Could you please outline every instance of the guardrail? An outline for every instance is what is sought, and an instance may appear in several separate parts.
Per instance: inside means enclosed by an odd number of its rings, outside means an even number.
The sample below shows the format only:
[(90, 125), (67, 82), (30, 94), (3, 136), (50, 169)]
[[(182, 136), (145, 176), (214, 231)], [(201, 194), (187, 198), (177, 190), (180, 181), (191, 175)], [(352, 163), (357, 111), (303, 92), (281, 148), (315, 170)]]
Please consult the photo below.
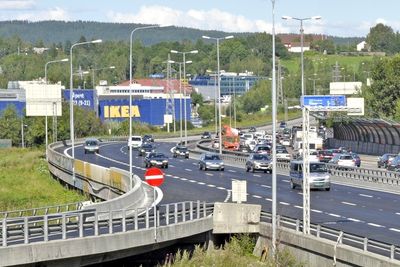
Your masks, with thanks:
[(5, 247), (22, 244), (28, 244), (40, 242), (49, 242), (57, 240), (62, 240), (102, 235), (106, 234), (121, 233), (129, 231), (146, 229), (175, 224), (204, 218), (212, 214), (213, 209), (213, 205), (198, 201), (196, 202), (184, 202), (169, 204), (164, 204), (150, 209), (146, 207), (142, 208), (113, 210), (106, 211), (88, 210), (69, 212), (40, 216), (30, 216), (22, 218), (10, 218), (1, 220), (1, 246)]

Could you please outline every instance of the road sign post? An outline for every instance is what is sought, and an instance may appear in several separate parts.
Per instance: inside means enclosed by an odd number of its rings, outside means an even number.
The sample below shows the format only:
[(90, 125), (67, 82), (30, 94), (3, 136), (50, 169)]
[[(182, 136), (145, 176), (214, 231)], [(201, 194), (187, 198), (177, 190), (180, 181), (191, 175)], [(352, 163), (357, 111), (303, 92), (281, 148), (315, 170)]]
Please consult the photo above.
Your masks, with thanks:
[(145, 180), (149, 185), (153, 187), (154, 205), (154, 239), (156, 242), (157, 238), (157, 216), (156, 197), (156, 187), (160, 186), (164, 181), (164, 174), (160, 169), (153, 167), (154, 168), (149, 168), (145, 173)]

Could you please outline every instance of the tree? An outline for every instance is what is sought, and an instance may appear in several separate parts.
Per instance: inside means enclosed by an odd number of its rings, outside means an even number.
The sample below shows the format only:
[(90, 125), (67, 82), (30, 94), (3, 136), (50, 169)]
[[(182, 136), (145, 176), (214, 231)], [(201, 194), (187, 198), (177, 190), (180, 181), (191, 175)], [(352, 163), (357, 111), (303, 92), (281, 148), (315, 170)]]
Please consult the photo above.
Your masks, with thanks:
[(191, 94), (192, 105), (197, 106), (202, 106), (203, 104), (203, 96), (200, 94), (194, 91)]
[(392, 28), (381, 23), (378, 23), (377, 25), (371, 28), (369, 33), (367, 36), (366, 41), (370, 46), (372, 51), (378, 51), (385, 52), (391, 54), (395, 52), (395, 50), (396, 44), (395, 46), (396, 37), (394, 33)]
[(0, 139), (10, 139), (12, 140), (12, 144), (15, 145), (19, 144), (21, 140), (20, 136), (21, 130), (20, 132), (21, 126), (21, 122), (19, 118), (16, 110), (14, 106), (10, 105), (1, 113), (0, 120)]

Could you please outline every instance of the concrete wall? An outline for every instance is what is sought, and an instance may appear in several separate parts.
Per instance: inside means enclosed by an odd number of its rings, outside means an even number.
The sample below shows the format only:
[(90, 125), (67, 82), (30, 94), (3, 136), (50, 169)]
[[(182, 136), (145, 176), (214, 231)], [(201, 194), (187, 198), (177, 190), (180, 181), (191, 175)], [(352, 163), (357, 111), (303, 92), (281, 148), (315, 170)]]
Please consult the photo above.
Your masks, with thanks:
[[(298, 261), (305, 263), (305, 266), (313, 267), (330, 266), (334, 266), (334, 249), (336, 242), (301, 233), (294, 230), (280, 227), (277, 236), (278, 241), (277, 250), (288, 249), (295, 256)], [(385, 257), (358, 249), (353, 248), (347, 245), (338, 244), (336, 251), (336, 266), (353, 266), (378, 267), (400, 266), (400, 261), (391, 260)], [(255, 256), (261, 256), (262, 250), (266, 247), (271, 251), (271, 237), (272, 229), (271, 225), (263, 222), (260, 222), (260, 234), (254, 252)]]

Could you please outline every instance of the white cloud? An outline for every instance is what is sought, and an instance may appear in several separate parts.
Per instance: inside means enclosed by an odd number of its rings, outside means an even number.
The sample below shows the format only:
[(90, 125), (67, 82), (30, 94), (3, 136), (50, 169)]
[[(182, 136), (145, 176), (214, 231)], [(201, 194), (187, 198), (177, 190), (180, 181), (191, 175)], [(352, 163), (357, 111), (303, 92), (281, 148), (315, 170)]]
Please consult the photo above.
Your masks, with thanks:
[[(191, 9), (186, 11), (178, 10), (163, 6), (154, 5), (152, 6), (142, 6), (137, 13), (123, 13), (110, 11), (107, 15), (108, 19), (114, 22), (152, 24), (170, 25), (194, 28), (205, 30), (219, 30), (229, 32), (272, 32), (272, 24), (263, 20), (251, 20), (241, 15), (232, 14), (218, 9), (202, 10), (197, 10)], [(288, 32), (289, 28), (280, 23), (276, 25), (276, 32)]]
[(66, 21), (71, 20), (70, 17), (67, 12), (63, 9), (59, 7), (55, 7), (50, 9), (49, 9), (38, 12), (21, 13), (15, 18), (18, 20), (38, 21), (49, 20), (53, 20)]
[(31, 0), (0, 0), (0, 10), (15, 10), (30, 9), (34, 7), (35, 5), (35, 1)]

